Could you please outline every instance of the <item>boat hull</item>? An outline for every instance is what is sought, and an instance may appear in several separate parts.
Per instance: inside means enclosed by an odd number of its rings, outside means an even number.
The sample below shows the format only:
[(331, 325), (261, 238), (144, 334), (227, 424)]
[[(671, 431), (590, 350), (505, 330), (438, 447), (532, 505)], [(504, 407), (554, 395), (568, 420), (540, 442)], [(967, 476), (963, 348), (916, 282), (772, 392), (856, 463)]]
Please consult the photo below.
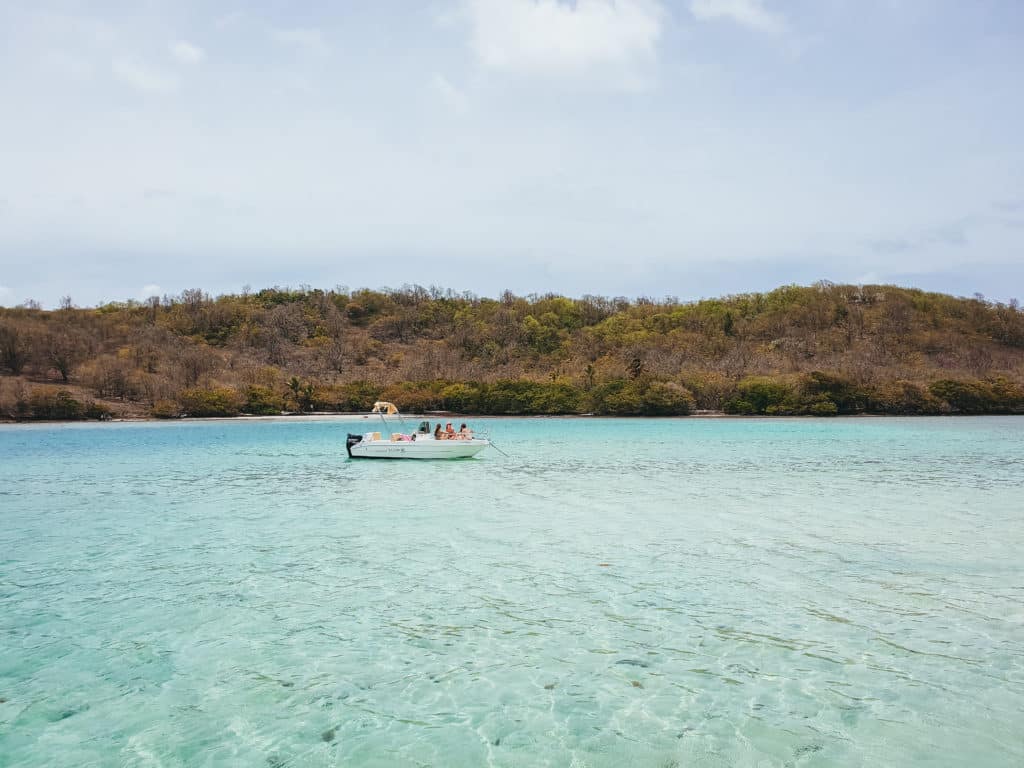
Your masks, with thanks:
[(466, 441), (437, 441), (433, 440), (413, 441), (364, 441), (348, 446), (349, 456), (354, 459), (454, 459), (471, 458), (489, 446), (489, 441), (479, 439)]

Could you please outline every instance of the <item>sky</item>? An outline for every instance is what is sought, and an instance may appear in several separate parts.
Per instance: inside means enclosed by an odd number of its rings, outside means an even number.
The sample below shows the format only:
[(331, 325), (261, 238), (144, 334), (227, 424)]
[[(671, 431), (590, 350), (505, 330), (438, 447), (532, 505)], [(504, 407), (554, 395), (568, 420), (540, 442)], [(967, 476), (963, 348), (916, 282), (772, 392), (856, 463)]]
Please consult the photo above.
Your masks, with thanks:
[(360, 287), (438, 286), (492, 296), (501, 292), (704, 297), (813, 282), (893, 283), (1004, 301), (1024, 294), (1024, 3), (1014, 0), (380, 0), (372, 2), (172, 0), (0, 0), (0, 306), (35, 300), (51, 308), (66, 294), (79, 306), (201, 289), (215, 294), (269, 286)]

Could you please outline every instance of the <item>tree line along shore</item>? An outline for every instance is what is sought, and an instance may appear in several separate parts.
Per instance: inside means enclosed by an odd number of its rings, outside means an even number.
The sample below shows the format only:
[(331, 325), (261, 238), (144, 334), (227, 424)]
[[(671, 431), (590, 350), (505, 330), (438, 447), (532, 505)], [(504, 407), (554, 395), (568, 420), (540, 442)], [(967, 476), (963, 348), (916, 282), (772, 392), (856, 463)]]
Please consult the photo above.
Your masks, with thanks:
[(33, 302), (0, 311), (0, 417), (6, 420), (211, 417), (315, 412), (366, 412), (377, 399), (393, 401), (405, 412), (443, 411), (479, 415), (561, 415), (672, 416), (704, 411), (759, 415), (936, 414), (1024, 413), (1024, 313), (1015, 301), (1000, 303), (891, 286), (818, 284), (695, 301), (503, 294), (496, 299), (415, 286), (383, 290), (273, 288), (212, 297), (197, 289), (173, 296), (79, 308), (67, 297), (57, 309), (45, 310)]

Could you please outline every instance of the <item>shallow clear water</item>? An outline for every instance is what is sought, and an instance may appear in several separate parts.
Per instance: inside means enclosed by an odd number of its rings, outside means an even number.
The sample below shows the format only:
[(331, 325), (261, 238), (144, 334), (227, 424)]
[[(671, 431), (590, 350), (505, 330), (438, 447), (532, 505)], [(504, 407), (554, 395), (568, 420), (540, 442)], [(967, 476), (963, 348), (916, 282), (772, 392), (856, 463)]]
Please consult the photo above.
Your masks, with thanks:
[(413, 766), (1007, 766), (1024, 764), (1024, 418), (792, 420), (477, 420), (512, 457), (491, 451), (461, 462), (346, 462), (343, 441), (352, 422), (321, 420), (0, 427), (0, 765)]

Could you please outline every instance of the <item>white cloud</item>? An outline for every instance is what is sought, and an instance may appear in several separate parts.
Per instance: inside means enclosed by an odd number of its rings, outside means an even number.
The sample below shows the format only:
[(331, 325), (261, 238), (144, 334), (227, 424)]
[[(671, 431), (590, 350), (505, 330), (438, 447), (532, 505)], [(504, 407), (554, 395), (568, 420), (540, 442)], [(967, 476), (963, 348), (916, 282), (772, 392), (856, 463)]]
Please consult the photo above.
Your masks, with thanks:
[(481, 63), (491, 70), (520, 74), (571, 76), (612, 67), (630, 73), (637, 63), (653, 57), (660, 34), (663, 9), (655, 0), (577, 0), (573, 3), (562, 0), (467, 0), (466, 8), (472, 29), (472, 46)]
[(175, 76), (161, 72), (146, 65), (134, 59), (126, 57), (119, 57), (112, 62), (112, 70), (115, 76), (124, 83), (144, 92), (151, 93), (161, 93), (174, 91), (178, 88), (179, 82)]
[(161, 286), (154, 284), (148, 284), (143, 286), (139, 294), (140, 299), (144, 300), (154, 296), (160, 297), (163, 293)]
[(430, 88), (453, 112), (460, 113), (465, 113), (468, 109), (468, 100), (465, 94), (445, 77), (436, 72), (430, 82)]
[(728, 20), (746, 27), (765, 32), (776, 34), (785, 31), (786, 23), (783, 16), (766, 8), (763, 0), (690, 0), (690, 10), (694, 17), (701, 21)]
[(184, 40), (179, 40), (172, 42), (169, 46), (170, 52), (180, 63), (193, 65), (205, 61), (206, 55), (204, 50)]
[(324, 55), (329, 52), (329, 47), (320, 28), (290, 28), (288, 29), (276, 29), (272, 31), (272, 37), (280, 44), (298, 49), (316, 55)]

